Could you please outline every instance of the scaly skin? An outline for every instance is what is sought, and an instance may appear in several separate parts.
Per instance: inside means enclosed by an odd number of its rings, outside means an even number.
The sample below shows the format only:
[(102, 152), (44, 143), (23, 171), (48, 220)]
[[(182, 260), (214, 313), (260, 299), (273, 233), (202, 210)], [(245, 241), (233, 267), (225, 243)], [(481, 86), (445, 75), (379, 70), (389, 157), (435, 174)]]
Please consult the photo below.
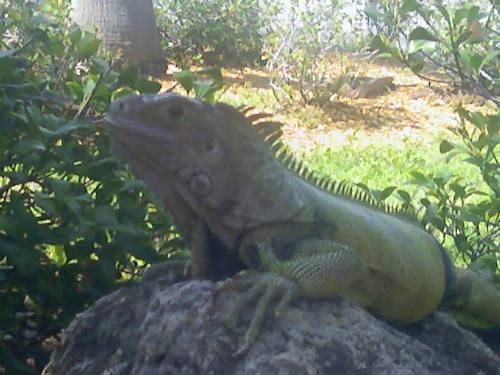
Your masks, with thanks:
[(272, 150), (276, 124), (264, 121), (262, 115), (248, 116), (224, 104), (210, 105), (172, 94), (134, 96), (118, 100), (111, 106), (106, 119), (115, 150), (137, 176), (143, 179), (162, 200), (192, 252), (192, 276), (219, 279), (233, 275), (243, 269), (250, 269), (221, 288), (245, 290), (227, 321), (234, 324), (239, 314), (257, 299), (259, 300), (252, 323), (237, 354), (243, 353), (256, 338), (270, 304), (277, 302), (277, 314), (281, 316), (294, 298), (330, 298), (337, 294), (358, 303), (379, 317), (397, 325), (405, 325), (421, 320), (436, 310), (446, 294), (447, 306), (452, 311), (460, 311), (469, 319), (500, 327), (500, 293), (469, 271), (459, 271), (456, 280), (452, 265), (436, 240), (419, 225), (398, 215), (388, 214), (361, 195), (359, 191), (349, 192), (343, 186), (332, 188), (320, 181), (313, 183), (302, 165), (292, 167)]

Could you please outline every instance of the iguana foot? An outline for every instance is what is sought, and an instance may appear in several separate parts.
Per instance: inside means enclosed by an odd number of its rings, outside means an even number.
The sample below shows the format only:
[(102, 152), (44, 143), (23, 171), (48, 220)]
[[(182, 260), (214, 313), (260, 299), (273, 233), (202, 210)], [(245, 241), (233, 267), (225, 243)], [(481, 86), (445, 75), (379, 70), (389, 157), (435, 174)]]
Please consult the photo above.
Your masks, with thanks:
[[(291, 301), (300, 296), (306, 296), (312, 298), (324, 298), (335, 295), (343, 295), (348, 291), (352, 284), (365, 276), (365, 266), (357, 253), (347, 246), (333, 241), (312, 239), (300, 242), (295, 249), (295, 256), (287, 260), (278, 259), (273, 248), (267, 244), (256, 243), (259, 253), (261, 272), (255, 271), (244, 271), (218, 288), (216, 295), (222, 291), (233, 290), (244, 291), (235, 303), (234, 307), (225, 319), (226, 324), (230, 327), (236, 327), (238, 319), (242, 312), (252, 307), (254, 303), (258, 301), (249, 327), (245, 335), (241, 346), (233, 355), (242, 355), (256, 339), (260, 332), (267, 312), (272, 304), (276, 304), (274, 310), (276, 316), (282, 317)], [(352, 300), (359, 303), (363, 303), (363, 295), (359, 293), (348, 293)]]
[(152, 265), (144, 271), (141, 280), (143, 282), (149, 282), (156, 281), (162, 278), (168, 277), (174, 281), (179, 282), (187, 280), (191, 278), (190, 273), (190, 264), (189, 260), (183, 259), (175, 259), (162, 262), (156, 263)]
[(230, 328), (234, 329), (237, 325), (238, 320), (244, 311), (250, 308), (258, 300), (250, 325), (247, 330), (241, 344), (233, 356), (238, 356), (244, 353), (253, 344), (260, 333), (266, 316), (272, 304), (276, 304), (275, 311), (276, 316), (281, 317), (284, 315), (290, 302), (296, 297), (297, 291), (297, 285), (293, 281), (270, 272), (262, 273), (243, 271), (233, 279), (225, 283), (218, 288), (217, 292), (233, 290), (246, 290), (236, 301), (234, 306), (225, 318), (225, 324)]

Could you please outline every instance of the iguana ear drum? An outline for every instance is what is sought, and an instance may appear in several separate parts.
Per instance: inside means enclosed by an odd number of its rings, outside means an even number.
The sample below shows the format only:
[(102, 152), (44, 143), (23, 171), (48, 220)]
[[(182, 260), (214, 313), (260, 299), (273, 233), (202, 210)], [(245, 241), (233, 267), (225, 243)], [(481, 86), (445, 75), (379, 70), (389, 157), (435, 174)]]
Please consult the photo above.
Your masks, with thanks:
[(199, 173), (195, 175), (191, 178), (190, 184), (190, 188), (193, 193), (199, 196), (204, 196), (208, 195), (211, 191), (212, 187), (212, 184), (210, 178), (204, 173)]

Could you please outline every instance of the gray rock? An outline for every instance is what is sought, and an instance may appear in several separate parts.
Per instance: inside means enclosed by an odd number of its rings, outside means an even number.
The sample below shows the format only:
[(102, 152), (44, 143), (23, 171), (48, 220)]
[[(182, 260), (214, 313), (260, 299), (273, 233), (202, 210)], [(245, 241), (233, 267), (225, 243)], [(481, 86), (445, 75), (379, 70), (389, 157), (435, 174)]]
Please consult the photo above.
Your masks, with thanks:
[(235, 299), (236, 293), (223, 293), (214, 301), (215, 284), (209, 281), (188, 281), (171, 285), (168, 278), (121, 289), (97, 301), (94, 306), (76, 317), (64, 334), (61, 347), (53, 354), (51, 362), (45, 370), (45, 374), (135, 374), (139, 375), (164, 374), (349, 374), (465, 374), (500, 374), (500, 358), (472, 333), (461, 328), (447, 314), (437, 313), (417, 325), (401, 330), (379, 320), (361, 308), (342, 299), (334, 301), (299, 301), (292, 306), (283, 320), (268, 317), (262, 335), (244, 356), (237, 358), (232, 356), (251, 318), (250, 311), (243, 318), (236, 333), (227, 329), (221, 320)]

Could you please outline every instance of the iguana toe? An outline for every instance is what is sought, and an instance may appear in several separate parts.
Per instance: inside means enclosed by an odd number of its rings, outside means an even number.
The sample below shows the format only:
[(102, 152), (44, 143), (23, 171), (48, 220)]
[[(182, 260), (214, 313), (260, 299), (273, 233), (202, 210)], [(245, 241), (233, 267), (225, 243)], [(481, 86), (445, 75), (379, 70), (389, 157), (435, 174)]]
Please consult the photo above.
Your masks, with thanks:
[(225, 324), (230, 328), (235, 328), (242, 313), (248, 309), (258, 300), (251, 322), (238, 349), (233, 356), (238, 356), (244, 353), (255, 342), (261, 331), (268, 311), (273, 303), (278, 303), (274, 313), (277, 317), (283, 317), (289, 304), (294, 298), (296, 294), (296, 286), (294, 282), (273, 273), (268, 272), (260, 274), (240, 274), (235, 279), (231, 280), (220, 287), (217, 292), (224, 290), (246, 290), (238, 298), (233, 307), (224, 320)]

